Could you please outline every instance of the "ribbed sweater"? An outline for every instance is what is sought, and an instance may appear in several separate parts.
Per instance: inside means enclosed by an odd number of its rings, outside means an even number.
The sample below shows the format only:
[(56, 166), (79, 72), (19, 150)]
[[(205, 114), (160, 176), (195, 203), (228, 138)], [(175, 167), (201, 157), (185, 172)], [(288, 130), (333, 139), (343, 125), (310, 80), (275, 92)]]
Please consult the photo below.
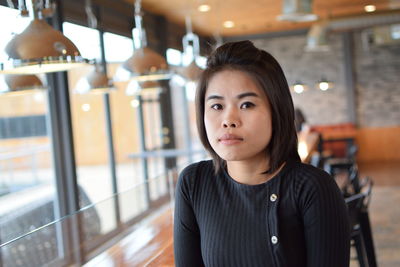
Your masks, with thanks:
[(347, 211), (342, 195), (335, 182), (328, 174), (321, 170), (299, 162), (288, 162), (279, 173), (265, 183), (256, 185), (246, 185), (237, 182), (224, 170), (215, 176), (212, 161), (203, 161), (188, 166), (181, 172), (176, 189), (174, 227), (174, 245), (175, 263), (177, 267), (212, 266), (223, 267), (245, 266), (254, 267), (258, 266), (335, 267), (349, 266), (350, 242), (350, 235)]

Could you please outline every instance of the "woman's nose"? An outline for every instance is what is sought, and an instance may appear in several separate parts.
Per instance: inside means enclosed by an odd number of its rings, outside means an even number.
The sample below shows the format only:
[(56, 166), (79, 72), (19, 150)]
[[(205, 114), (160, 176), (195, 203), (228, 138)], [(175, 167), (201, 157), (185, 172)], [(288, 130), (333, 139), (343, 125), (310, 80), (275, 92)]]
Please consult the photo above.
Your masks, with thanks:
[(222, 123), (223, 128), (235, 128), (239, 127), (240, 123), (240, 121), (235, 111), (231, 110), (227, 110), (225, 117)]
[(223, 125), (224, 128), (236, 128), (236, 123), (234, 122), (224, 122)]

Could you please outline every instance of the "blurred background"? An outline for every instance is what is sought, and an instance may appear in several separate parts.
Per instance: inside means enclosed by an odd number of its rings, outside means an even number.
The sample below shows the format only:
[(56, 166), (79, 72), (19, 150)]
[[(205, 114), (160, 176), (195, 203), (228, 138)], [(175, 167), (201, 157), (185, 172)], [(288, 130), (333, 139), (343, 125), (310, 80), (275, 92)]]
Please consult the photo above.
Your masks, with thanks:
[(271, 53), (280, 63), (286, 76), (297, 112), (296, 125), (299, 135), (299, 151), (303, 161), (325, 170), (334, 177), (349, 203), (349, 212), (355, 211), (352, 266), (400, 266), (399, 211), (396, 205), (400, 199), (400, 0), (283, 0), (279, 1), (265, 0), (244, 1), (238, 0), (84, 0), (0, 0), (0, 266), (145, 266), (173, 266), (171, 220), (175, 182), (179, 171), (189, 163), (208, 158), (197, 137), (195, 119), (194, 98), (197, 80), (206, 63), (206, 56), (217, 47), (229, 41), (250, 40), (258, 47)]

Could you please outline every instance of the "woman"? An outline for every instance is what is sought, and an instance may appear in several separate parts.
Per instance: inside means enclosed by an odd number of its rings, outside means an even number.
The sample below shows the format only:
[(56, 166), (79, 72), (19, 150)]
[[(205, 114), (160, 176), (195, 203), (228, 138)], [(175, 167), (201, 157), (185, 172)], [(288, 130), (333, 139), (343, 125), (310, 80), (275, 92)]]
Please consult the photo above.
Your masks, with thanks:
[(277, 61), (268, 52), (257, 49), (249, 40), (224, 44), (209, 56), (207, 66), (200, 80), (196, 98), (198, 128), (201, 141), (211, 155), (213, 160), (192, 164), (183, 170), (177, 183), (174, 228), (174, 246), (176, 266), (252, 266), (290, 266), (335, 267), (348, 266), (350, 248), (349, 225), (345, 203), (335, 182), (327, 173), (301, 162), (297, 150), (297, 137), (294, 124), (294, 108), (285, 76)]

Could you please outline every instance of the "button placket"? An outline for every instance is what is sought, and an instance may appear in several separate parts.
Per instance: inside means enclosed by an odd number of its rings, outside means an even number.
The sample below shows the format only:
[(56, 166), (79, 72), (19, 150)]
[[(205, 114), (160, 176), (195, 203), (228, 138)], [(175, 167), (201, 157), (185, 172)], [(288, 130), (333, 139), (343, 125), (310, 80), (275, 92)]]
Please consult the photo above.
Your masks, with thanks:
[[(271, 243), (274, 245), (278, 243), (278, 239), (277, 236), (273, 235), (272, 237), (271, 235)], [(270, 195), (270, 201), (272, 202), (276, 202), (278, 198), (278, 196), (277, 195), (273, 193), (273, 194)]]

